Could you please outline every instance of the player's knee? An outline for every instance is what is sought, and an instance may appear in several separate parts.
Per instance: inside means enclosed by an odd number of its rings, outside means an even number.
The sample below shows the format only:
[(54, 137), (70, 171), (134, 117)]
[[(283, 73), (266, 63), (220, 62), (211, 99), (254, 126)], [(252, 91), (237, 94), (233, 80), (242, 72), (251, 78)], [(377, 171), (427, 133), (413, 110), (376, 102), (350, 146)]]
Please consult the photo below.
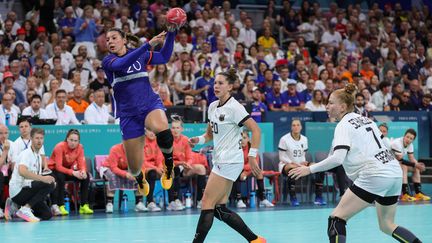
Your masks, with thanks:
[(129, 171), (131, 175), (135, 177), (139, 175), (141, 172), (141, 168), (139, 167), (134, 167), (130, 166)]
[(380, 220), (379, 223), (380, 230), (384, 233), (388, 235), (392, 235), (393, 232), (396, 227), (395, 227), (394, 223), (391, 222), (386, 220)]
[(207, 209), (211, 209), (215, 208), (216, 203), (214, 199), (212, 199), (210, 195), (209, 195), (207, 191), (204, 191), (203, 196), (201, 201), (202, 205), (202, 210)]
[(206, 169), (205, 167), (201, 165), (198, 165), (194, 167), (195, 172), (194, 170), (194, 172), (199, 175), (206, 175)]
[(160, 148), (164, 149), (168, 149), (172, 147), (173, 143), (173, 137), (172, 132), (168, 129), (165, 130), (156, 134), (157, 140), (157, 144), (158, 144)]
[(330, 216), (328, 219), (328, 236), (330, 239), (339, 236), (346, 236), (346, 222), (345, 220), (335, 216)]

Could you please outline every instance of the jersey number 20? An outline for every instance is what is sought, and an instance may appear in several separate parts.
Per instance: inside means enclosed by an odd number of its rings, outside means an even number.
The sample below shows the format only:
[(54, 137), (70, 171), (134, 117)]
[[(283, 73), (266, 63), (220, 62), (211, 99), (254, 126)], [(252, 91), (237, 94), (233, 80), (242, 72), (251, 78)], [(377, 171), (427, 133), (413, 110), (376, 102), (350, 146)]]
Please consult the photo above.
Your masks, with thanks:
[(210, 122), (210, 123), (213, 133), (218, 134), (218, 124), (215, 122)]
[(138, 61), (137, 61), (130, 66), (129, 67), (127, 71), (128, 75), (129, 73), (133, 73), (135, 69), (135, 71), (140, 71), (142, 67), (140, 62)]

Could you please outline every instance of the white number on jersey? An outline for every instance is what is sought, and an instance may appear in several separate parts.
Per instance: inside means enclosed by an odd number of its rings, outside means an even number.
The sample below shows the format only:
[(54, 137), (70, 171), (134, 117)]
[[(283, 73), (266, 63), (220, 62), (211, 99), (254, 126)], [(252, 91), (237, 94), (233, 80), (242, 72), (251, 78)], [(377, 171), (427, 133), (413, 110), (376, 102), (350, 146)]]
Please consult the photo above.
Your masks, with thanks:
[(135, 71), (140, 71), (142, 67), (140, 62), (137, 60), (135, 63), (130, 66), (129, 67), (127, 71), (128, 75), (130, 73), (133, 73)]

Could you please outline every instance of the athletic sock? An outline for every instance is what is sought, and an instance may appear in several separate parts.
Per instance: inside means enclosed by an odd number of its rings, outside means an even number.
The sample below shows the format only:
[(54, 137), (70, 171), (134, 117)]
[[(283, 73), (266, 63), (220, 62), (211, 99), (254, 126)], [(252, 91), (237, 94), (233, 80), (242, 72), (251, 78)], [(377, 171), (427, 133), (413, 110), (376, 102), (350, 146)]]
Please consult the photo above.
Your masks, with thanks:
[(393, 231), (392, 236), (392, 237), (399, 241), (399, 242), (404, 243), (408, 242), (411, 243), (421, 243), (421, 241), (411, 232), (407, 229), (406, 229), (403, 227), (399, 226)]
[(419, 183), (414, 183), (414, 187), (415, 191), (416, 194), (421, 193), (421, 184)]
[(135, 196), (135, 204), (139, 204), (138, 203), (143, 201), (143, 197), (141, 196)]
[(244, 222), (239, 215), (232, 211), (228, 209), (224, 204), (221, 205), (216, 205), (214, 216), (220, 220), (224, 222), (239, 233), (246, 239), (250, 242), (251, 241), (255, 240), (259, 237), (255, 234), (254, 234)]
[(259, 199), (261, 201), (265, 199), (264, 190), (264, 180), (262, 179), (257, 179), (258, 190), (257, 191), (257, 196)]
[(143, 182), (142, 182), (144, 178), (144, 176), (141, 170), (140, 172), (135, 178), (140, 188), (143, 188)]
[(107, 195), (107, 203), (113, 203), (114, 197), (108, 197)]
[(204, 242), (205, 239), (208, 232), (212, 226), (213, 222), (214, 215), (214, 211), (213, 209), (209, 209), (207, 210), (202, 210), (200, 216), (199, 220), (197, 225), (196, 232), (193, 242), (194, 243), (200, 243)]
[(402, 194), (408, 194), (408, 184), (404, 183), (402, 185)]

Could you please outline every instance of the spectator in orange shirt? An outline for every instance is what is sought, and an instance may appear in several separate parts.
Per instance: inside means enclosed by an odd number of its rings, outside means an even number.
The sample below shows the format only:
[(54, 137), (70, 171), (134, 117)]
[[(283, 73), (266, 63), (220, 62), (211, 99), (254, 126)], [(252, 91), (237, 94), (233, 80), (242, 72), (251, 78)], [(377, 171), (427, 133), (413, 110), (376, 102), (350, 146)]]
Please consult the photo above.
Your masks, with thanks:
[(153, 194), (156, 180), (160, 179), (164, 170), (163, 169), (163, 164), (164, 158), (162, 153), (157, 143), (155, 134), (151, 130), (145, 129), (145, 135), (144, 160), (144, 165), (146, 169), (146, 177), (149, 184), (149, 189), (150, 187), (149, 193), (147, 196), (147, 206), (148, 210), (152, 212), (161, 211), (161, 208), (158, 207), (154, 201)]
[[(138, 192), (137, 187), (137, 183), (135, 178), (128, 170), (128, 165), (125, 151), (124, 147), (122, 143), (115, 145), (111, 147), (109, 154), (107, 158), (103, 163), (101, 169), (103, 172), (104, 177), (108, 179), (107, 198), (106, 213), (113, 213), (113, 202), (115, 190), (135, 190), (135, 211), (139, 212), (148, 211), (143, 202), (143, 195)], [(142, 168), (144, 171), (144, 166)]]
[(357, 62), (350, 62), (348, 65), (348, 70), (345, 71), (341, 73), (340, 79), (344, 78), (344, 77), (348, 78), (349, 82), (349, 83), (353, 83), (353, 78), (354, 74), (358, 73), (358, 67)]
[(80, 197), (81, 205), (79, 210), (80, 214), (91, 214), (94, 212), (89, 207), (88, 201), (89, 179), (89, 174), (87, 170), (83, 147), (80, 143), (80, 134), (78, 130), (74, 129), (70, 129), (67, 134), (65, 141), (58, 143), (54, 148), (51, 156), (49, 159), (48, 167), (53, 171), (53, 175), (55, 176), (57, 185), (55, 191), (51, 194), (52, 206), (52, 211), (54, 215), (65, 215), (69, 214), (64, 205), (64, 195), (65, 181), (71, 180), (79, 182), (80, 186)]
[[(242, 172), (239, 176), (233, 186), (235, 196), (236, 194), (237, 204), (237, 208), (246, 208), (246, 205), (241, 198), (241, 183), (245, 181), (248, 177), (253, 176), (249, 163), (248, 159), (248, 155), (250, 147), (250, 139), (248, 131), (242, 131), (242, 138), (241, 145), (243, 150), (244, 156), (244, 168)], [(266, 199), (264, 192), (264, 184), (262, 170), (261, 173), (256, 177), (258, 186), (257, 195), (260, 201), (260, 207), (275, 207), (271, 202)], [(257, 160), (258, 166), (260, 163), (260, 158), (257, 154)]]
[(83, 99), (83, 95), (84, 89), (82, 86), (77, 85), (74, 87), (73, 96), (67, 103), (74, 111), (76, 113), (84, 113), (87, 108), (89, 105), (89, 103)]
[(189, 139), (184, 135), (182, 135), (183, 130), (183, 123), (180, 117), (175, 117), (172, 122), (171, 126), (171, 130), (173, 134), (174, 139), (173, 154), (174, 163), (178, 169), (180, 176), (187, 177), (193, 176), (197, 175), (197, 207), (200, 208), (201, 206), (201, 201), (206, 184), (206, 162), (202, 163), (201, 159), (194, 161), (193, 159), (199, 157), (193, 154), (191, 147), (188, 141)]
[(369, 58), (365, 57), (361, 62), (361, 68), (360, 73), (367, 84), (369, 84), (369, 83), (371, 79), (375, 74), (375, 73), (371, 66)]

